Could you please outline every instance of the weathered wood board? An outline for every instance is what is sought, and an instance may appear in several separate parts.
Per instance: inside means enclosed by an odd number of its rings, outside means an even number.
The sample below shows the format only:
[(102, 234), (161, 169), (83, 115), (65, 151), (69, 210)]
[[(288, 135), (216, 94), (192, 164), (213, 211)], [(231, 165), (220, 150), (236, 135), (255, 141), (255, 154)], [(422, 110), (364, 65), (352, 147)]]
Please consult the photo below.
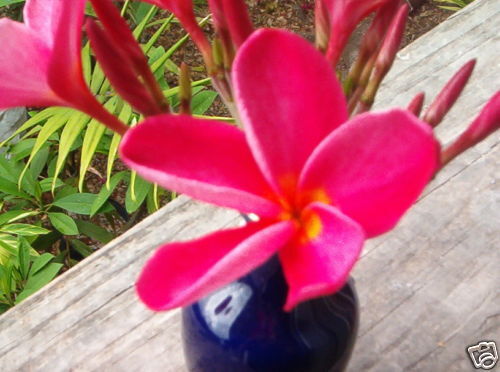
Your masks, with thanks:
[[(500, 340), (500, 269), (500, 137), (496, 134), (452, 163), (430, 184), (418, 203), (393, 231), (367, 243), (363, 254), (354, 271), (362, 309), (360, 332), (349, 371), (474, 371), (465, 348), (481, 340)], [(164, 313), (152, 313), (136, 300), (133, 285), (143, 263), (157, 245), (167, 241), (188, 239), (219, 228), (236, 224), (240, 220), (236, 212), (213, 207), (181, 197), (115, 240), (12, 310), (0, 316), (0, 371), (185, 371), (180, 341), (179, 312), (175, 311)], [(455, 71), (470, 58), (478, 57), (478, 63), (470, 85), (438, 132), (445, 144), (466, 126), (482, 105), (500, 86), (500, 2), (495, 0), (477, 0), (473, 4), (403, 50), (384, 86), (377, 105), (382, 108), (406, 104), (417, 91), (424, 90), (432, 97)]]

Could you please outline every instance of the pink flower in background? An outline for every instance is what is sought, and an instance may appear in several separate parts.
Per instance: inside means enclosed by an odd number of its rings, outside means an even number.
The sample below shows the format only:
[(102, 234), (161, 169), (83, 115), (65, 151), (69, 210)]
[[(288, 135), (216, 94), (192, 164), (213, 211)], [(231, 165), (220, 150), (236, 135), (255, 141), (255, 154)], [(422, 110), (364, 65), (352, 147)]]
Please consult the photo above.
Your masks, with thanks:
[(27, 0), (24, 9), (24, 24), (7, 19), (0, 19), (0, 44), (2, 48), (0, 55), (0, 108), (20, 106), (66, 106), (76, 108), (96, 118), (118, 132), (123, 133), (128, 128), (107, 112), (93, 96), (84, 81), (81, 65), (81, 34), (84, 12), (85, 0), (62, 1), (58, 0)]
[(288, 311), (300, 301), (335, 292), (343, 286), (360, 253), (364, 239), (389, 231), (417, 198), (438, 167), (439, 146), (429, 126), (402, 109), (360, 115), (348, 122), (346, 103), (340, 86), (327, 60), (305, 40), (285, 31), (264, 29), (256, 32), (242, 45), (233, 65), (233, 78), (237, 105), (244, 131), (216, 121), (201, 120), (186, 116), (163, 115), (150, 118), (126, 134), (121, 146), (122, 159), (142, 176), (163, 186), (211, 203), (260, 215), (260, 220), (242, 227), (216, 232), (193, 241), (167, 244), (160, 248), (145, 266), (137, 284), (138, 295), (151, 309), (162, 310), (187, 305), (223, 285), (240, 277), (278, 253), (290, 289), (285, 307)]

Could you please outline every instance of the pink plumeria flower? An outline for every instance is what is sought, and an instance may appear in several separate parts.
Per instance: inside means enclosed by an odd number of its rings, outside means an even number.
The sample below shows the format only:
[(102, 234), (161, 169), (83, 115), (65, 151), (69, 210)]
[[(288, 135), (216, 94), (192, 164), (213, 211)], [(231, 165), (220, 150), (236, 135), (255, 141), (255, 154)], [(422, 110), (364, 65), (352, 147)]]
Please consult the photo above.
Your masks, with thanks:
[(264, 29), (253, 33), (241, 47), (234, 62), (233, 77), (236, 102), (245, 131), (217, 121), (201, 120), (186, 116), (164, 115), (150, 118), (127, 133), (121, 145), (122, 159), (142, 176), (163, 186), (204, 201), (258, 215), (261, 219), (242, 227), (219, 231), (193, 241), (172, 243), (162, 246), (145, 266), (137, 284), (138, 293), (144, 304), (157, 311), (190, 304), (213, 290), (239, 278), (278, 253), (289, 288), (285, 309), (289, 310), (301, 301), (333, 293), (342, 287), (359, 255), (365, 239), (389, 231), (417, 198), (438, 167), (439, 146), (429, 126), (406, 111), (400, 110), (363, 114), (349, 121), (344, 95), (329, 63), (319, 52), (303, 39), (286, 31)]
[(23, 106), (65, 106), (75, 108), (95, 117), (117, 132), (123, 133), (128, 128), (106, 111), (90, 92), (84, 80), (81, 65), (81, 35), (84, 12), (85, 0), (64, 1), (60, 0), (27, 0), (24, 9), (24, 24), (7, 19), (0, 19), (0, 44), (2, 48), (0, 55), (0, 108)]

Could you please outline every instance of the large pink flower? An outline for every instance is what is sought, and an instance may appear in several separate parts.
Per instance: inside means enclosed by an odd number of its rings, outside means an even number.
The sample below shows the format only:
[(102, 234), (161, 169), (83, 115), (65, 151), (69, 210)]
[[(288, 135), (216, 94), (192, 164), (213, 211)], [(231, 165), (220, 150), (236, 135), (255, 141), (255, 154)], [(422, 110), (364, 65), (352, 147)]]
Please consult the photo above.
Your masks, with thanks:
[(360, 253), (365, 237), (375, 236), (391, 229), (416, 199), (438, 167), (439, 146), (430, 127), (406, 111), (395, 110), (374, 114), (363, 114), (347, 122), (346, 102), (340, 86), (327, 60), (305, 40), (288, 32), (268, 29), (254, 32), (242, 46), (235, 60), (233, 75), (236, 102), (245, 131), (219, 122), (195, 119), (187, 116), (164, 115), (150, 118), (126, 134), (121, 147), (122, 160), (144, 177), (166, 187), (205, 201), (259, 215), (260, 220), (243, 227), (220, 231), (193, 241), (167, 244), (160, 248), (145, 266), (137, 284), (138, 295), (151, 309), (162, 310), (189, 304), (219, 287), (245, 274), (278, 252), (290, 288), (285, 309), (290, 309), (300, 301), (334, 292), (342, 287)]
[(81, 65), (81, 37), (85, 0), (64, 1), (60, 0), (27, 0), (24, 9), (24, 24), (7, 19), (0, 19), (0, 44), (2, 48), (0, 55), (0, 108), (20, 106), (66, 106), (75, 108), (95, 117), (115, 130), (123, 133), (127, 128), (106, 111), (93, 96), (84, 81)]

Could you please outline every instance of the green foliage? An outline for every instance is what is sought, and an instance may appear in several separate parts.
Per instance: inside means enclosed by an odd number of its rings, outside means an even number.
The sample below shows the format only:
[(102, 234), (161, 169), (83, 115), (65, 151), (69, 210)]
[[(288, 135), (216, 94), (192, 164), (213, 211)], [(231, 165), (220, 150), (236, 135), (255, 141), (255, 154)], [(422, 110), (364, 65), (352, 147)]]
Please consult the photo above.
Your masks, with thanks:
[(439, 5), (440, 8), (448, 10), (457, 11), (463, 8), (474, 1), (475, 0), (434, 0), (437, 2), (444, 5)]
[[(118, 146), (121, 138), (85, 114), (63, 107), (51, 107), (31, 113), (30, 118), (11, 137), (0, 144), (0, 313), (21, 301), (50, 281), (63, 268), (69, 268), (133, 224), (138, 217), (157, 210), (162, 203), (171, 199), (175, 195), (147, 182), (117, 162)], [(172, 108), (179, 106), (178, 87), (170, 87), (165, 78), (167, 72), (178, 74), (179, 68), (170, 58), (188, 39), (186, 35), (168, 49), (156, 45), (160, 35), (168, 29), (174, 20), (173, 16), (158, 20), (156, 8), (147, 3), (126, 1), (122, 10), (135, 26), (134, 35), (140, 41), (146, 29), (151, 36), (142, 46), (152, 70)], [(82, 63), (84, 76), (92, 92), (109, 111), (131, 127), (144, 119), (113, 91), (102, 70), (93, 58), (88, 42), (82, 49)], [(192, 82), (192, 111), (194, 116), (203, 116), (216, 98), (216, 93), (206, 88), (210, 83), (210, 78)], [(0, 0), (0, 7), (23, 2), (14, 0)], [(86, 14), (93, 15), (92, 9), (88, 6)]]

